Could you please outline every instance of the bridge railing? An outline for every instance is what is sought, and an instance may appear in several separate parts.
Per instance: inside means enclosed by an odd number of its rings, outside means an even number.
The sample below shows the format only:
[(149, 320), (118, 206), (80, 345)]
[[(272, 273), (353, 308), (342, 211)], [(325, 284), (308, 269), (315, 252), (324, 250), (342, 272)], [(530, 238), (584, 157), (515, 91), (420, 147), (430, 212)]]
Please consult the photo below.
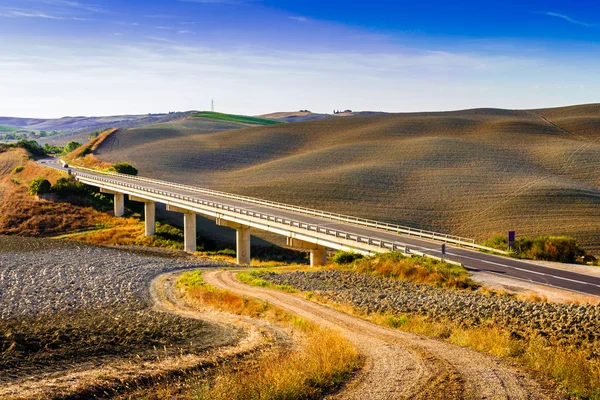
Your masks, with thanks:
[(446, 243), (450, 243), (466, 247), (493, 252), (506, 255), (507, 252), (476, 244), (475, 239), (446, 234), (420, 229), (361, 218), (302, 207), (244, 196), (181, 184), (154, 179), (111, 172), (99, 171), (83, 167), (75, 167), (78, 169), (88, 171), (92, 173), (122, 178), (186, 190), (218, 197), (236, 200), (254, 204), (267, 206), (279, 209), (328, 219), (391, 232), (440, 241)]
[(370, 247), (378, 247), (380, 252), (391, 251), (397, 251), (408, 256), (416, 255), (463, 266), (460, 262), (445, 259), (410, 248), (407, 244), (370, 237), (351, 233), (340, 230), (328, 228), (317, 224), (313, 224), (263, 213), (229, 205), (182, 195), (167, 191), (150, 188), (145, 186), (126, 183), (106, 177), (101, 177), (76, 171), (71, 173), (81, 179), (93, 182), (96, 181), (107, 183), (113, 185), (167, 197), (190, 203), (227, 211), (249, 217), (290, 226), (296, 228), (325, 235), (331, 237), (357, 243), (356, 249), (360, 249), (360, 244), (364, 244)]

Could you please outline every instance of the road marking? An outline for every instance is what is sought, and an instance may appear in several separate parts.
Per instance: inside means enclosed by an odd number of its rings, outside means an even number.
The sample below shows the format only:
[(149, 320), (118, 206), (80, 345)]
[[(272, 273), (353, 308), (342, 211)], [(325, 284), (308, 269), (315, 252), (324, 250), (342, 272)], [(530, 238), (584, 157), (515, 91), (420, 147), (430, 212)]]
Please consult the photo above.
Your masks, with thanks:
[(582, 284), (598, 287), (600, 288), (600, 285), (582, 281), (572, 279), (539, 272), (517, 267), (499, 263), (494, 262), (475, 258), (471, 257), (454, 254), (450, 254), (460, 258), (465, 258), (486, 263), (500, 266), (534, 274), (545, 276), (572, 282)]

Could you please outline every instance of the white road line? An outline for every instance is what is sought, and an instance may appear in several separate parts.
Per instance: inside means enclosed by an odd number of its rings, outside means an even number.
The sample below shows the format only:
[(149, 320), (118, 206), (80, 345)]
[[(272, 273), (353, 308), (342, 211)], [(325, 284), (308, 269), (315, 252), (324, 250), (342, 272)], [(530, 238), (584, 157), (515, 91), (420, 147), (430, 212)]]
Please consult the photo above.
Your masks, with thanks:
[(465, 258), (477, 261), (494, 265), (502, 266), (503, 267), (521, 271), (535, 274), (554, 278), (572, 282), (582, 284), (593, 286), (600, 288), (600, 285), (582, 281), (567, 278), (539, 272), (517, 267), (485, 260), (484, 260), (462, 255), (452, 254), (449, 253), (449, 255), (453, 255), (458, 257)]

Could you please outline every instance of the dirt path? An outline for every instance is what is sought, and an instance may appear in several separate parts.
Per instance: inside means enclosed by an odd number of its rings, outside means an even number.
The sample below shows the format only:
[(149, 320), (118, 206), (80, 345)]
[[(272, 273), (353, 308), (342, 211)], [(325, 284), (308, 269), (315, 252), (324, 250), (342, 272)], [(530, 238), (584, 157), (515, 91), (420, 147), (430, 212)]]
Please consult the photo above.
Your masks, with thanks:
[(207, 283), (239, 294), (255, 297), (326, 327), (338, 330), (354, 343), (367, 358), (367, 365), (355, 380), (334, 399), (458, 399), (550, 399), (555, 397), (523, 372), (494, 357), (438, 340), (404, 332), (388, 329), (298, 297), (278, 291), (248, 286), (239, 282), (232, 271), (213, 271), (205, 274), (204, 278)]
[[(109, 393), (114, 389), (127, 386), (138, 381), (143, 381), (157, 377), (163, 377), (187, 371), (207, 370), (224, 362), (278, 346), (291, 345), (295, 342), (284, 329), (269, 324), (259, 320), (255, 320), (230, 314), (195, 309), (187, 304), (175, 290), (174, 285), (180, 273), (174, 272), (161, 275), (152, 281), (150, 289), (154, 309), (159, 312), (165, 312), (179, 315), (188, 318), (200, 319), (214, 325), (224, 326), (226, 330), (235, 330), (237, 339), (229, 341), (227, 345), (216, 345), (198, 354), (187, 354), (171, 357), (161, 357), (155, 361), (143, 361), (135, 362), (130, 359), (119, 359), (114, 357), (94, 358), (88, 361), (69, 364), (65, 363), (58, 371), (38, 374), (13, 380), (0, 385), (0, 398), (32, 399), (61, 397), (92, 398), (98, 394)], [(205, 337), (206, 343), (211, 343), (215, 338)]]

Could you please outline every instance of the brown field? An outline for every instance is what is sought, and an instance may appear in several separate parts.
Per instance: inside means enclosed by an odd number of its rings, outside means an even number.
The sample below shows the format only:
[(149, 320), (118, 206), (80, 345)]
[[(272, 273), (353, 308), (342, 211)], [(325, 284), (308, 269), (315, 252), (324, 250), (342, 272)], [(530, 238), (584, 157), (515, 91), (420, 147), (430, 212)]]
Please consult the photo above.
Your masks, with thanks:
[(104, 161), (128, 161), (137, 167), (142, 175), (310, 207), (485, 239), (496, 233), (514, 229), (520, 235), (563, 234), (576, 237), (588, 250), (600, 252), (600, 238), (597, 227), (600, 222), (600, 169), (600, 104), (553, 109), (522, 111), (484, 109), (439, 113), (388, 114), (362, 115), (272, 126), (223, 131), (226, 124), (189, 119), (173, 123), (120, 131), (98, 147), (97, 156)]

